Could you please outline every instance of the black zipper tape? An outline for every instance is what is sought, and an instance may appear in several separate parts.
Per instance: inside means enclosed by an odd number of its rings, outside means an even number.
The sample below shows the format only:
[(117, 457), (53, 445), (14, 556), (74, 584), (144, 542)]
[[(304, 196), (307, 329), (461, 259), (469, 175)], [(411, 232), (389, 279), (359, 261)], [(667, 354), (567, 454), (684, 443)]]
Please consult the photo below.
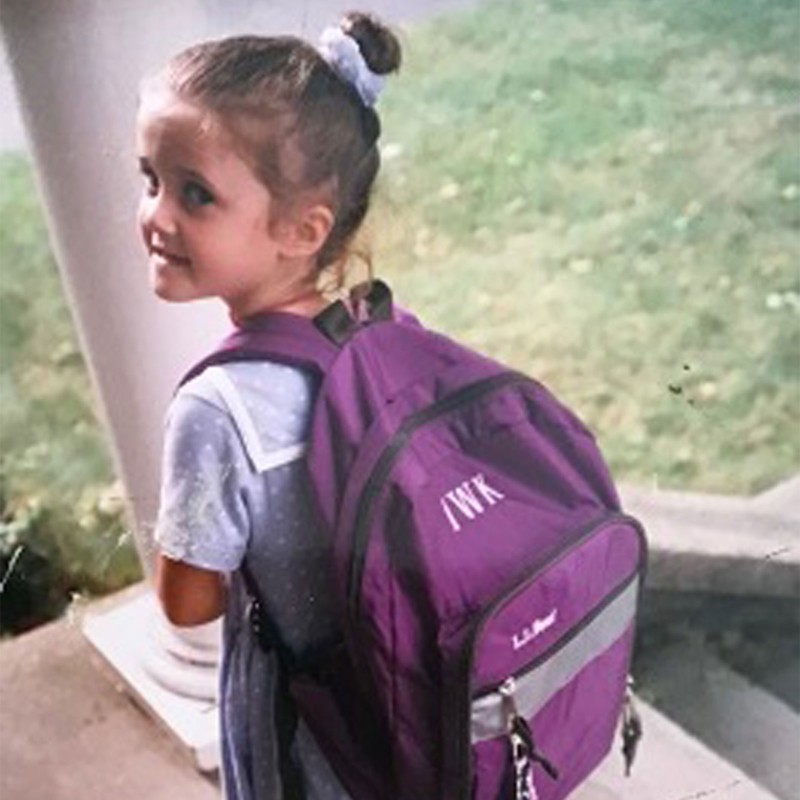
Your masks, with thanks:
[(364, 566), (369, 542), (371, 517), (374, 502), (380, 493), (398, 458), (413, 436), (420, 428), (493, 392), (515, 383), (530, 382), (529, 378), (521, 373), (508, 371), (470, 384), (406, 418), (390, 442), (381, 453), (360, 495), (354, 524), (353, 547), (348, 584), (348, 616), (356, 630), (360, 617), (361, 591)]

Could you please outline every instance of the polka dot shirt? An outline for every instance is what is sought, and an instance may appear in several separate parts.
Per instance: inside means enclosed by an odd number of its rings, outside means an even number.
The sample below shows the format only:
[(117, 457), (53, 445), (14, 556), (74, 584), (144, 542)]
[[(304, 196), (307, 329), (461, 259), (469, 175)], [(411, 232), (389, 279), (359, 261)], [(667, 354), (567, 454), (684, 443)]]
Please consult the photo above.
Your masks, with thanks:
[[(245, 362), (211, 367), (181, 388), (171, 404), (166, 425), (160, 509), (155, 538), (164, 554), (197, 567), (223, 572), (230, 576), (229, 601), (224, 624), (220, 695), (223, 783), (226, 800), (283, 800), (278, 764), (274, 717), (277, 676), (275, 657), (260, 648), (247, 621), (248, 600), (240, 570), (245, 557), (266, 609), (279, 629), (286, 645), (297, 654), (329, 639), (335, 632), (325, 546), (313, 523), (303, 468), (303, 459), (315, 386), (311, 377), (300, 370), (268, 362)], [(347, 800), (348, 796), (301, 721), (292, 747), (305, 783), (308, 800)]]

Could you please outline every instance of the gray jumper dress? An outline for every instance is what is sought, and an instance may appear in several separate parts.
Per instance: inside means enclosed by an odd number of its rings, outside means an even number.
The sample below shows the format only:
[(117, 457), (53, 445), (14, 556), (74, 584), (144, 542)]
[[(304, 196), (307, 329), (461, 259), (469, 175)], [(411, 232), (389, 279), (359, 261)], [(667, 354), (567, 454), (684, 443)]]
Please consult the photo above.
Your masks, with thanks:
[[(220, 706), (223, 786), (227, 800), (283, 800), (274, 718), (277, 671), (275, 656), (261, 649), (247, 620), (248, 602), (240, 569), (245, 556), (266, 608), (279, 629), (286, 645), (297, 653), (329, 639), (335, 631), (324, 547), (312, 521), (302, 462), (315, 388), (313, 379), (301, 370), (268, 362), (249, 362), (212, 366), (182, 387), (175, 397), (167, 414), (160, 506), (155, 538), (163, 554), (197, 567), (229, 574), (229, 600), (224, 619), (220, 687)], [(345, 800), (349, 799), (305, 726), (299, 722), (293, 748), (309, 800)]]

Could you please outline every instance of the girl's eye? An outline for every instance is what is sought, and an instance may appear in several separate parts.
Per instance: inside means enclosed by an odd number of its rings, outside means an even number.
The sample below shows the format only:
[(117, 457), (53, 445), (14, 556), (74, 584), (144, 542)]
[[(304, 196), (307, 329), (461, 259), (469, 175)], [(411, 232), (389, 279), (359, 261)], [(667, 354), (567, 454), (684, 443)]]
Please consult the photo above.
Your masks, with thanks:
[(195, 182), (189, 182), (185, 184), (183, 191), (183, 197), (189, 206), (203, 206), (213, 202), (214, 198), (209, 191), (199, 184)]
[(157, 194), (158, 188), (158, 181), (154, 174), (148, 170), (142, 170), (142, 174), (145, 184), (145, 192), (150, 196)]

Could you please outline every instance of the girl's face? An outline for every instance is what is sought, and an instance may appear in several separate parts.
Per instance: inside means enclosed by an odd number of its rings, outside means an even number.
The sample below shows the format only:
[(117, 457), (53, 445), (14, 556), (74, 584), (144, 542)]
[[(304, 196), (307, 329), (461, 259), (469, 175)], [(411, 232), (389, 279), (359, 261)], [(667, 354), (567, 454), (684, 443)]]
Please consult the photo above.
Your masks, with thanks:
[(243, 317), (262, 309), (290, 310), (300, 296), (307, 302), (315, 279), (309, 260), (287, 257), (288, 228), (280, 222), (271, 225), (274, 206), (269, 192), (231, 145), (227, 135), (207, 112), (161, 88), (144, 93), (137, 120), (137, 146), (140, 168), (145, 180), (138, 215), (140, 230), (149, 255), (152, 288), (160, 298), (177, 302), (216, 296), (226, 302), (235, 317)]

